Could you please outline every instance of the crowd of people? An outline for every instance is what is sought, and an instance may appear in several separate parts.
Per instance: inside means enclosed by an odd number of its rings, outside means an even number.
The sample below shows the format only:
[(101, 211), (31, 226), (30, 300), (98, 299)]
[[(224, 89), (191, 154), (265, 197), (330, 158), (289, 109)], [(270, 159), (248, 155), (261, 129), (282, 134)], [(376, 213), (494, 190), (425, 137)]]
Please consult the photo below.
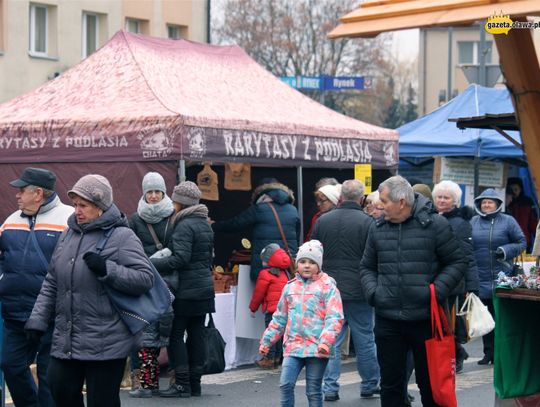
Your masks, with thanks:
[[(300, 245), (300, 222), (292, 191), (275, 179), (264, 179), (254, 191), (250, 208), (230, 220), (212, 221), (195, 182), (180, 181), (169, 198), (163, 177), (153, 171), (144, 176), (137, 211), (129, 220), (114, 204), (113, 190), (107, 178), (93, 173), (80, 178), (67, 193), (72, 206), (64, 204), (55, 191), (56, 175), (49, 170), (29, 167), (12, 183), (19, 208), (0, 226), (0, 297), (4, 327), (1, 366), (15, 406), (84, 406), (83, 388), (86, 384), (87, 407), (120, 406), (119, 391), (128, 355), (137, 384), (129, 394), (135, 398), (201, 396), (201, 378), (204, 373), (205, 356), (203, 332), (206, 315), (215, 311), (212, 271), (215, 232), (230, 232), (253, 227), (251, 278), (256, 284), (249, 307), (253, 315), (260, 307), (265, 314), (266, 329), (261, 338), (259, 368), (280, 368), (281, 406), (294, 406), (294, 387), (301, 369), (306, 368), (306, 394), (310, 406), (322, 406), (323, 401), (339, 401), (341, 350), (349, 334), (355, 349), (360, 398), (381, 397), (382, 407), (411, 405), (407, 384), (414, 368), (423, 406), (434, 406), (424, 342), (432, 336), (430, 316), (430, 284), (434, 284), (438, 303), (455, 310), (470, 293), (478, 294), (493, 315), (494, 282), (499, 272), (512, 273), (512, 259), (533, 243), (512, 216), (502, 213), (503, 200), (493, 188), (484, 191), (474, 199), (474, 208), (462, 207), (462, 189), (452, 181), (442, 181), (431, 191), (427, 185), (413, 186), (401, 176), (390, 177), (365, 198), (364, 184), (356, 180), (339, 181), (325, 177), (315, 186), (316, 209), (304, 245)], [(170, 309), (140, 332), (132, 334), (107, 296), (107, 287), (138, 297), (152, 288), (155, 269), (166, 282), (175, 298)], [(456, 343), (456, 373), (461, 372), (468, 355), (463, 345), (468, 340), (464, 326), (459, 319), (453, 323)], [(166, 348), (173, 375), (168, 389), (159, 390), (160, 349)], [(483, 337), (484, 355), (478, 364), (493, 364), (493, 332)], [(35, 360), (39, 385), (35, 383), (29, 367)], [(518, 194), (514, 206), (527, 200)]]

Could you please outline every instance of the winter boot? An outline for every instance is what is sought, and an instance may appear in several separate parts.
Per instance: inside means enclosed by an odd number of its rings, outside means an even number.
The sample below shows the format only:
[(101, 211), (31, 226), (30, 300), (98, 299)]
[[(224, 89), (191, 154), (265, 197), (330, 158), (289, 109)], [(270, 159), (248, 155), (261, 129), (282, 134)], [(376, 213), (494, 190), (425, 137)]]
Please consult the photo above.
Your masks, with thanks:
[(194, 367), (195, 368), (190, 368), (190, 374), (189, 378), (191, 390), (191, 396), (196, 397), (200, 397), (201, 395), (201, 384), (202, 368), (198, 368)]
[(189, 369), (187, 365), (182, 365), (175, 368), (175, 383), (170, 385), (168, 389), (163, 391), (159, 393), (160, 397), (173, 398), (187, 398), (191, 397), (190, 378)]
[(133, 369), (131, 372), (130, 377), (131, 375), (131, 389), (132, 391), (136, 390), (140, 388), (140, 369)]
[(262, 369), (274, 369), (274, 358), (269, 358), (265, 356), (262, 359), (255, 361), (255, 365)]
[(458, 343), (456, 343), (456, 373), (461, 373), (463, 370), (463, 364), (466, 359), (468, 359), (469, 355), (468, 354), (462, 345)]

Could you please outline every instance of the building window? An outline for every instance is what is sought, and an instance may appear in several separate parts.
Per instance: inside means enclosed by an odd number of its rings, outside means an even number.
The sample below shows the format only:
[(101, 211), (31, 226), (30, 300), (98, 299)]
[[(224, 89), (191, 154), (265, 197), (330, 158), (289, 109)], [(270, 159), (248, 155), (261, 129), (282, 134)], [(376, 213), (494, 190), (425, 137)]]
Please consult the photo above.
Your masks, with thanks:
[(48, 30), (48, 10), (47, 6), (34, 4), (30, 4), (30, 44), (29, 49), (31, 53), (38, 55), (48, 55), (48, 40), (47, 36)]
[(99, 45), (99, 16), (95, 14), (87, 13), (83, 13), (82, 26), (82, 57), (85, 58), (92, 54), (92, 53), (96, 51)]
[(178, 39), (182, 38), (181, 33), (181, 29), (179, 26), (169, 25), (167, 26), (168, 34), (168, 38), (171, 39)]
[(125, 31), (133, 33), (138, 34), (142, 32), (141, 21), (136, 19), (126, 18), (125, 27)]
[[(466, 65), (475, 65), (479, 64), (480, 43), (476, 41), (462, 41), (458, 43), (458, 63)], [(492, 64), (492, 51), (493, 45), (492, 41), (485, 41), (485, 47), (483, 51), (485, 54), (485, 64)]]

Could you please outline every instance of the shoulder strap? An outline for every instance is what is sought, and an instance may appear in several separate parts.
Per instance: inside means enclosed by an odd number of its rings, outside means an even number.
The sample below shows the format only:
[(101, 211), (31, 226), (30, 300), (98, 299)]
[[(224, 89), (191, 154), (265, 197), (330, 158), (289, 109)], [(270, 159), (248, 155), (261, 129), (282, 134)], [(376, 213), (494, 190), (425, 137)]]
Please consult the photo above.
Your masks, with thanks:
[(115, 228), (114, 227), (106, 230), (105, 230), (104, 234), (101, 239), (100, 239), (96, 245), (96, 253), (100, 254), (103, 250), (107, 243)]
[(156, 233), (151, 223), (146, 223), (148, 229), (154, 241), (155, 245), (158, 250), (162, 250), (163, 249), (163, 245), (158, 238)]
[(283, 242), (285, 247), (286, 251), (289, 252), (288, 242), (287, 242), (282, 226), (280, 219), (272, 203), (268, 202), (267, 202), (273, 213), (276, 220), (277, 225)]
[(289, 267), (289, 270), (286, 270), (287, 276), (289, 280), (293, 278), (295, 274), (295, 272), (294, 268), (292, 264), (293, 260), (289, 249), (288, 243), (285, 236), (281, 223), (280, 219), (274, 207), (271, 202), (265, 202), (268, 204), (272, 211), (276, 220), (277, 225), (283, 242), (285, 247), (285, 249), (288, 255), (291, 259), (291, 263)]

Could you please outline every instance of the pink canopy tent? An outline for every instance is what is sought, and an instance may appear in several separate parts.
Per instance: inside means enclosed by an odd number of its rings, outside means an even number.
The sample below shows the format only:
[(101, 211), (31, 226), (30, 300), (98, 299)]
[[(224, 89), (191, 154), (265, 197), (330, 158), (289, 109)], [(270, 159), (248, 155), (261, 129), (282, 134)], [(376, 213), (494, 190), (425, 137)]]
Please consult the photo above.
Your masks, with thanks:
[(375, 169), (394, 168), (397, 164), (398, 135), (395, 131), (378, 127), (347, 117), (327, 108), (289, 87), (257, 64), (239, 46), (216, 46), (181, 40), (158, 39), (120, 31), (98, 51), (58, 77), (33, 91), (0, 105), (0, 163), (103, 162), (139, 162), (179, 160), (226, 162), (231, 161), (245, 161), (259, 165), (300, 166), (323, 166), (331, 168), (350, 168), (355, 163), (372, 163)]
[[(389, 169), (397, 167), (398, 137), (397, 132), (358, 121), (330, 110), (286, 85), (261, 67), (237, 46), (216, 46), (185, 41), (153, 38), (120, 31), (99, 50), (55, 79), (33, 91), (0, 105), (0, 186), (4, 187), (29, 165), (52, 169), (58, 176), (57, 190), (64, 201), (66, 192), (81, 175), (97, 173), (108, 176), (115, 191), (115, 201), (122, 210), (129, 214), (135, 211), (141, 194), (141, 178), (148, 171), (158, 171), (164, 175), (169, 192), (176, 181), (179, 159), (194, 162), (210, 161), (217, 163), (241, 161), (264, 167), (274, 166), (287, 167), (352, 168), (354, 163), (372, 163), (375, 169)], [(10, 188), (0, 196), (0, 221), (16, 208)]]

